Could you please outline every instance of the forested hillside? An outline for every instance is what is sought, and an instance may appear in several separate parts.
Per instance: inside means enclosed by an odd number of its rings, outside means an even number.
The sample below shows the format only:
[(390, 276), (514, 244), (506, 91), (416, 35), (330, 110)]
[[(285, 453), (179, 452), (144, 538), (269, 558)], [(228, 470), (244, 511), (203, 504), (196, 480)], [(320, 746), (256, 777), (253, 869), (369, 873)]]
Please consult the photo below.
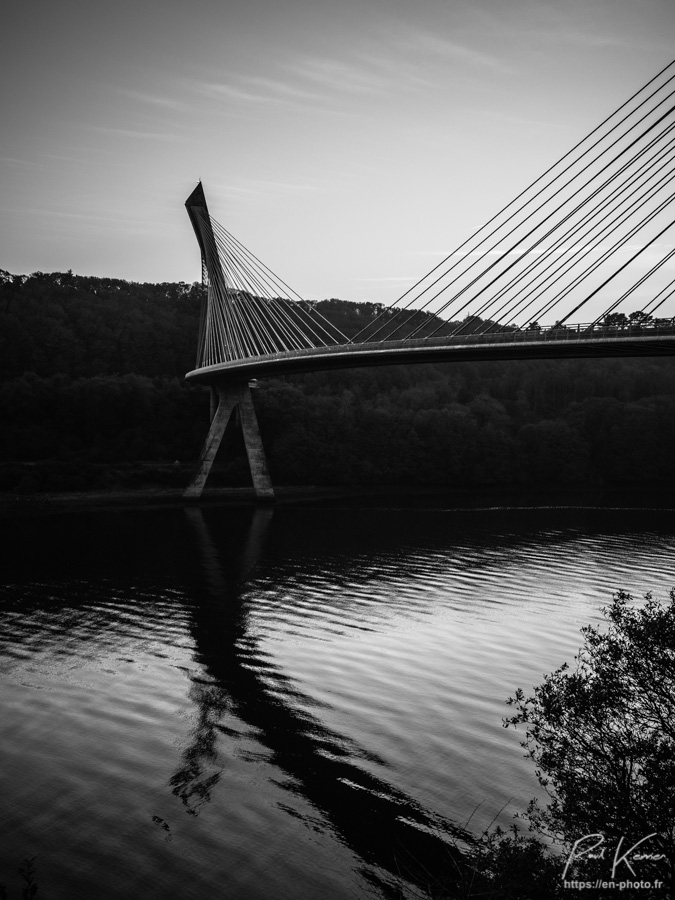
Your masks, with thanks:
[[(434, 484), (460, 487), (473, 485), (644, 484), (668, 479), (671, 448), (675, 442), (675, 360), (627, 359), (608, 360), (451, 363), (352, 370), (261, 381), (255, 399), (274, 481), (278, 484)], [(61, 273), (14, 276), (0, 270), (0, 489), (50, 490), (111, 484), (121, 477), (117, 467), (143, 461), (186, 464), (195, 460), (208, 426), (208, 390), (185, 384), (183, 374), (193, 368), (202, 285), (142, 284)], [(318, 303), (320, 311), (349, 335), (361, 329), (382, 308), (332, 299)], [(247, 477), (239, 440), (231, 433), (221, 451), (221, 468), (232, 481)], [(27, 482), (25, 462), (33, 464)]]

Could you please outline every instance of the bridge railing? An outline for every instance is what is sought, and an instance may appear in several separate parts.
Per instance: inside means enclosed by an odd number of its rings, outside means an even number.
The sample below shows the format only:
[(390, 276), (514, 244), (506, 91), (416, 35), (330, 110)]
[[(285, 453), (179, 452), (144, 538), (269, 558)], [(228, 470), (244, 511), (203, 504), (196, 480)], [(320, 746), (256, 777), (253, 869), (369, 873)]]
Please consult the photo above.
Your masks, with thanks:
[(579, 323), (567, 326), (561, 326), (514, 328), (505, 327), (498, 330), (492, 330), (427, 339), (415, 339), (415, 343), (423, 344), (428, 343), (484, 343), (553, 340), (585, 340), (600, 339), (604, 337), (618, 337), (645, 336), (651, 334), (675, 334), (675, 318), (659, 320), (644, 324), (608, 325), (600, 323)]
[(197, 368), (203, 371), (222, 368), (235, 369), (252, 363), (279, 360), (289, 360), (306, 357), (339, 355), (344, 356), (427, 347), (471, 346), (476, 347), (503, 344), (571, 342), (582, 343), (586, 341), (604, 342), (619, 339), (662, 337), (675, 334), (675, 319), (657, 319), (647, 324), (607, 325), (599, 323), (582, 323), (559, 327), (511, 328), (482, 332), (407, 339), (396, 339), (358, 343), (348, 343), (263, 354), (228, 362), (214, 362)]
[(376, 342), (347, 343), (268, 354), (250, 358), (263, 360), (288, 359), (315, 355), (372, 352), (380, 348), (384, 350), (432, 346), (438, 346), (555, 341), (577, 341), (650, 336), (675, 335), (675, 318), (659, 320), (648, 324), (606, 325), (599, 323), (580, 323), (562, 327), (508, 328), (486, 332), (435, 337), (385, 340)]

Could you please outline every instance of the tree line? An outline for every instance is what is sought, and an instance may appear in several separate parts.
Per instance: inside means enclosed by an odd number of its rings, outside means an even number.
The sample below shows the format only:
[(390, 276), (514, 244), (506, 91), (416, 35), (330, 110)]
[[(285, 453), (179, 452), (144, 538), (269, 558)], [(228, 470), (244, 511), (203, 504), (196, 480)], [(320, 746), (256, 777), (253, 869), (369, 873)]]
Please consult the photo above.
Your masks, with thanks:
[[(669, 358), (441, 363), (322, 372), (261, 381), (254, 397), (273, 479), (278, 484), (422, 484), (455, 487), (483, 486), (616, 485), (656, 483), (668, 478), (670, 449), (675, 438), (675, 363)], [(146, 462), (188, 465), (196, 459), (208, 426), (209, 391), (184, 382), (183, 374), (193, 368), (204, 287), (199, 284), (147, 284), (61, 273), (14, 276), (0, 270), (0, 490), (14, 490), (28, 462), (36, 489), (87, 487), (116, 478), (115, 466)], [(350, 337), (387, 312), (381, 305), (329, 299), (315, 304), (319, 312)], [(231, 427), (219, 455), (220, 479), (234, 483), (246, 482), (247, 472), (240, 436)]]

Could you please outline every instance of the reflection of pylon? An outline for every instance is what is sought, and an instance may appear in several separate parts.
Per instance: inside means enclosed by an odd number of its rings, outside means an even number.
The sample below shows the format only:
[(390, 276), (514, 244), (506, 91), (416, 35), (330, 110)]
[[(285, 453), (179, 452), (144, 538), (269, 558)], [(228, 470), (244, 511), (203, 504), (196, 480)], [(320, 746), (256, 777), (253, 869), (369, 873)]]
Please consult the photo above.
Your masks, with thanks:
[(217, 390), (218, 404), (212, 417), (211, 426), (202, 450), (196, 474), (184, 494), (184, 498), (196, 498), (200, 497), (216, 456), (228, 423), (235, 410), (239, 410), (239, 420), (243, 434), (245, 447), (256, 497), (262, 500), (274, 500), (274, 494), (251, 393), (251, 382), (230, 382), (212, 389), (212, 396)]

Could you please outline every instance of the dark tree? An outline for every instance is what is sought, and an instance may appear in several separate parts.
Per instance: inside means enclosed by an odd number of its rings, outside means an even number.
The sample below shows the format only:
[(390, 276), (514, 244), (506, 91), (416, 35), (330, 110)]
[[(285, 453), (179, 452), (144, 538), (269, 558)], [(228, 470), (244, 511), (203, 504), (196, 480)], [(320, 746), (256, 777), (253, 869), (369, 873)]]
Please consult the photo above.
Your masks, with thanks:
[[(566, 664), (552, 674), (527, 698), (520, 688), (509, 701), (518, 711), (504, 721), (505, 726), (526, 726), (525, 749), (536, 765), (538, 778), (551, 799), (545, 808), (533, 800), (527, 812), (531, 824), (541, 832), (550, 834), (572, 854), (577, 870), (609, 879), (617, 847), (621, 847), (619, 866), (614, 873), (617, 879), (632, 879), (628, 864), (621, 860), (624, 851), (639, 844), (628, 863), (641, 879), (665, 881), (667, 889), (673, 889), (675, 869), (675, 588), (665, 604), (647, 595), (643, 605), (635, 605), (631, 596), (621, 590), (603, 612), (608, 624), (607, 630), (589, 626), (583, 629), (584, 641), (573, 670)], [(589, 853), (592, 843), (607, 849), (600, 859), (591, 859)]]

